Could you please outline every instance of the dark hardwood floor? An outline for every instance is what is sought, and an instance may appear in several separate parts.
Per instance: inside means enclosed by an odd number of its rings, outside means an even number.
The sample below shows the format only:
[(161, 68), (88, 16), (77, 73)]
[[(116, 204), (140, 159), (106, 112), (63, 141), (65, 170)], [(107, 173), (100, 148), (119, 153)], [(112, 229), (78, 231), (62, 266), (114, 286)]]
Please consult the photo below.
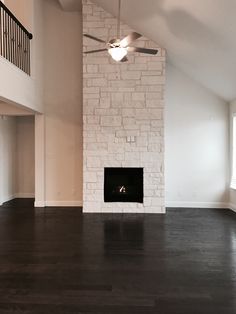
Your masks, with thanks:
[(40, 314), (81, 314), (85, 313), (102, 314), (214, 314), (236, 314), (236, 214), (228, 210), (200, 209), (169, 209), (165, 215), (82, 214), (80, 208), (60, 208), (34, 209), (32, 201), (15, 200), (0, 207), (0, 314), (14, 313), (27, 314), (31, 313)]

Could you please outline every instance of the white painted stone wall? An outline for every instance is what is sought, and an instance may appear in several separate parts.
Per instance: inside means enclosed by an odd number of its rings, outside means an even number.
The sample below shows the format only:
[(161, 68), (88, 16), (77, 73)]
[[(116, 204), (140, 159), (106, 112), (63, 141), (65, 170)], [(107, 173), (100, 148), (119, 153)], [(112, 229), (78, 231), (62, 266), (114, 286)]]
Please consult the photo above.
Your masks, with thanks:
[[(83, 168), (83, 212), (119, 212), (142, 213), (165, 213), (164, 200), (164, 121), (163, 117), (164, 109), (165, 63), (165, 50), (159, 47), (157, 56), (134, 53), (128, 53), (129, 62), (123, 63), (118, 63), (112, 60), (106, 51), (88, 55), (84, 54), (83, 61)], [(104, 167), (144, 167), (144, 203), (104, 203), (103, 198), (104, 174)], [(83, 0), (83, 32), (96, 36), (106, 41), (116, 36), (116, 19), (89, 0)], [(104, 48), (104, 45), (84, 37), (83, 42), (83, 50)], [(147, 39), (142, 37), (134, 43), (138, 46), (150, 48), (156, 48), (156, 44)], [(127, 35), (131, 30), (128, 26), (121, 24), (121, 36)]]

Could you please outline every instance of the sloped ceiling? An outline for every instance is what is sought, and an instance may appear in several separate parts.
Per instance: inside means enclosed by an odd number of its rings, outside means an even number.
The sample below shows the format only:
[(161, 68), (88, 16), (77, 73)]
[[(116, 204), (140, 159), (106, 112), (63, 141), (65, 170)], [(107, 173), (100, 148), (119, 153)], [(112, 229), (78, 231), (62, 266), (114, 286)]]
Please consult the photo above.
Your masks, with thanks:
[[(122, 0), (122, 6), (121, 19), (127, 24), (137, 31), (156, 42), (167, 49), (168, 60), (178, 68), (225, 100), (229, 101), (236, 98), (236, 0), (183, 0), (179, 1), (173, 0)], [(117, 15), (118, 0), (92, 0), (113, 15)]]
[(0, 100), (0, 116), (6, 115), (7, 116), (20, 116), (33, 115), (36, 113), (31, 110), (24, 109), (23, 107), (19, 106), (4, 102)]
[(82, 5), (81, 0), (59, 0), (59, 2), (61, 5), (63, 9), (63, 10), (68, 11), (80, 11), (82, 7)]

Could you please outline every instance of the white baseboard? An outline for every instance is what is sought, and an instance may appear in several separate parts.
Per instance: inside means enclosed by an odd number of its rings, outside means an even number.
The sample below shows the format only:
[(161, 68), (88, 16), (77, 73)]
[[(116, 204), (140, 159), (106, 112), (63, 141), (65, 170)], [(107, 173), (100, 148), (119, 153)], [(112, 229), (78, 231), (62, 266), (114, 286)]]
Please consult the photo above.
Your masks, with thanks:
[(12, 200), (16, 198), (34, 198), (35, 196), (34, 194), (30, 193), (15, 193), (15, 194), (8, 196), (4, 197), (1, 201), (0, 199), (0, 206), (4, 203)]
[(34, 198), (35, 196), (35, 194), (33, 193), (16, 193), (15, 195), (14, 193), (14, 198)]
[(54, 207), (79, 207), (77, 206), (81, 207), (83, 203), (81, 202), (83, 201), (45, 201), (45, 206)]
[(183, 208), (218, 208), (227, 209), (229, 208), (229, 204), (228, 203), (218, 202), (188, 202), (172, 201), (168, 201), (170, 202), (166, 202), (165, 205), (166, 207)]
[(232, 203), (229, 203), (228, 206), (229, 209), (235, 212), (236, 212), (236, 205)]
[(34, 207), (41, 207), (41, 208), (45, 207), (45, 202), (43, 201), (35, 201), (34, 203)]
[(15, 195), (10, 195), (8, 196), (7, 196), (0, 200), (0, 206), (4, 204), (3, 203), (13, 200), (15, 197)]
[(82, 207), (83, 203), (82, 201), (35, 201), (34, 206), (37, 207)]

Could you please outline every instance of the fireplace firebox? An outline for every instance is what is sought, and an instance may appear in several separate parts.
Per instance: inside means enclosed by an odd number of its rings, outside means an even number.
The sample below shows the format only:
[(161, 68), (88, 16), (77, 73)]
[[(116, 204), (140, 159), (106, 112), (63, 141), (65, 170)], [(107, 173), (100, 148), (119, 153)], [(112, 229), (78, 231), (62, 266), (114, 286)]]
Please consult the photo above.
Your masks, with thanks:
[(104, 202), (132, 202), (143, 203), (143, 168), (104, 168)]

